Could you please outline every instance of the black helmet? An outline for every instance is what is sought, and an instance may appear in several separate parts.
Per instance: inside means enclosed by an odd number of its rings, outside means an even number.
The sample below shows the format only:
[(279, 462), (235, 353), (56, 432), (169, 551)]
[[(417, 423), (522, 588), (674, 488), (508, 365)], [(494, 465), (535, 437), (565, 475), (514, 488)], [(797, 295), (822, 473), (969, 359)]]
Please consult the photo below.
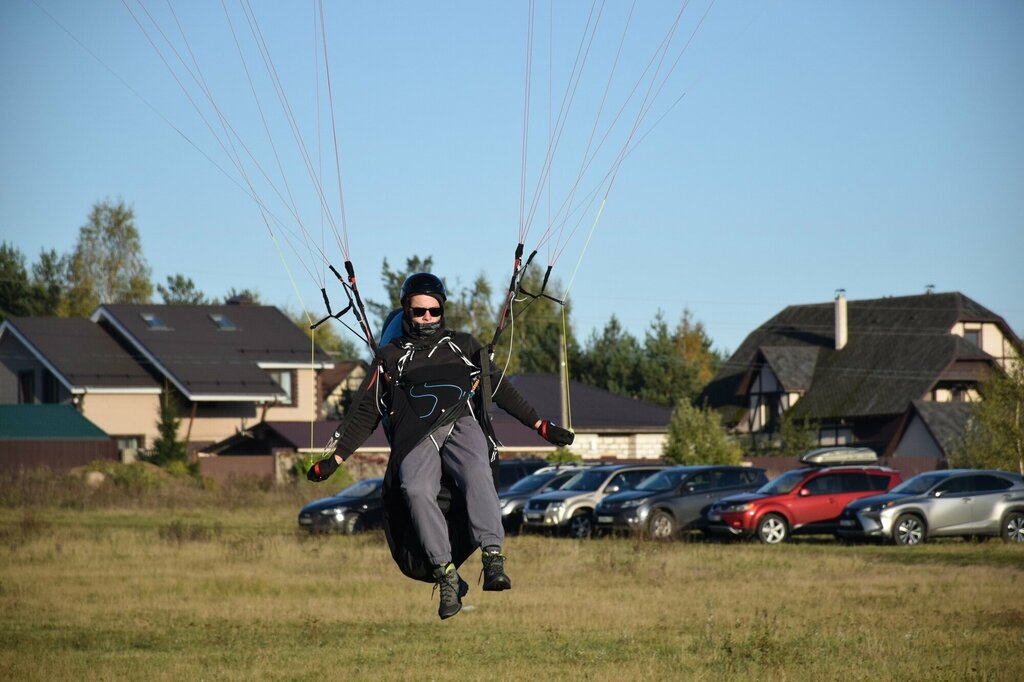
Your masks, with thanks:
[(426, 294), (439, 298), (442, 303), (446, 301), (446, 291), (443, 282), (436, 276), (431, 273), (425, 272), (410, 275), (405, 281), (401, 290), (401, 302), (404, 306), (410, 297), (419, 294)]

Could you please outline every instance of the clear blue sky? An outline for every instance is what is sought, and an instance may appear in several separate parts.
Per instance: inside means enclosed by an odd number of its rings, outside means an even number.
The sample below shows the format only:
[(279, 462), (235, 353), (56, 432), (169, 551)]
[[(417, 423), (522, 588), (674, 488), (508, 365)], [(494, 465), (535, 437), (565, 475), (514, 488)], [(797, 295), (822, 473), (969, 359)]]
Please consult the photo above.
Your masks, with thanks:
[[(914, 294), (933, 283), (938, 291), (960, 291), (1005, 317), (1018, 334), (1024, 331), (1024, 3), (1013, 0), (977, 2), (720, 2), (713, 4), (638, 134), (665, 115), (622, 165), (571, 290), (576, 334), (583, 340), (614, 313), (639, 337), (659, 308), (673, 322), (689, 307), (720, 349), (735, 349), (747, 333), (787, 304), (829, 301), (839, 287), (852, 299)], [(321, 313), (316, 260), (298, 243), (298, 257), (281, 241), (300, 292), (295, 294), (254, 202), (163, 120), (162, 115), (241, 183), (241, 179), (120, 0), (4, 0), (0, 5), (0, 235), (35, 261), (41, 248), (69, 252), (93, 202), (120, 197), (133, 206), (154, 281), (183, 272), (209, 295), (222, 296), (230, 287), (256, 289), (268, 303)], [(506, 284), (519, 229), (528, 3), (326, 3), (325, 15), (351, 253), (366, 297), (380, 299), (380, 261), (430, 255), (450, 284), (484, 273), (496, 288)], [(219, 108), (278, 187), (283, 188), (220, 3), (176, 1), (173, 5)], [(548, 139), (549, 101), (556, 117), (591, 4), (559, 2), (549, 31), (549, 3), (539, 0), (535, 20), (527, 195), (536, 187)], [(300, 128), (316, 158), (316, 63), (313, 3), (252, 1), (253, 8)], [(611, 2), (605, 10), (553, 163), (551, 195), (554, 208), (570, 194), (625, 24), (627, 2)], [(227, 1), (303, 223), (319, 242), (321, 218), (312, 187), (237, 3)], [(598, 127), (603, 132), (673, 21), (674, 3), (639, 1)], [(636, 116), (633, 106), (609, 135), (577, 199), (609, 170)], [(567, 285), (598, 207), (589, 206), (553, 272)], [(707, 0), (693, 0), (684, 15), (668, 61), (672, 62), (708, 7)], [(165, 2), (127, 0), (136, 13), (148, 9), (180, 49), (184, 48)], [(324, 172), (334, 165), (324, 79), (320, 75)], [(530, 249), (547, 227), (548, 198), (543, 196), (526, 242)], [(144, 103), (40, 10), (44, 8), (149, 103)], [(266, 185), (256, 190), (283, 221), (289, 212)], [(324, 182), (337, 217), (337, 182), (329, 172)], [(187, 76), (181, 76), (213, 122), (216, 118)], [(326, 253), (340, 269), (343, 258), (330, 237)]]

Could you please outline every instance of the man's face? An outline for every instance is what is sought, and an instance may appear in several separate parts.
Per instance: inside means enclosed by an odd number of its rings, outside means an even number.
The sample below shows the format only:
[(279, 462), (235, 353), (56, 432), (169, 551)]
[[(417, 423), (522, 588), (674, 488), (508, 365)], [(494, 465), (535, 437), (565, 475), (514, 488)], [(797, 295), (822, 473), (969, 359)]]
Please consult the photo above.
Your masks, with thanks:
[(420, 324), (426, 324), (439, 321), (442, 314), (442, 307), (438, 300), (431, 296), (426, 294), (417, 294), (410, 297), (409, 302), (410, 315), (413, 321)]

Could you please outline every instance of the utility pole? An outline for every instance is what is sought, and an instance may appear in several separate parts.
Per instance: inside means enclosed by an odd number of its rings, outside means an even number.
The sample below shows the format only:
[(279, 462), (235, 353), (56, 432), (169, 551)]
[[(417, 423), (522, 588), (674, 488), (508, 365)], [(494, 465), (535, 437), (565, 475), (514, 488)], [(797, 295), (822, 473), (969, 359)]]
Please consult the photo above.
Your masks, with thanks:
[(564, 334), (560, 333), (558, 349), (559, 351), (559, 385), (560, 405), (561, 409), (560, 414), (560, 425), (565, 428), (569, 428), (568, 399), (568, 384), (567, 365), (565, 351), (565, 341)]

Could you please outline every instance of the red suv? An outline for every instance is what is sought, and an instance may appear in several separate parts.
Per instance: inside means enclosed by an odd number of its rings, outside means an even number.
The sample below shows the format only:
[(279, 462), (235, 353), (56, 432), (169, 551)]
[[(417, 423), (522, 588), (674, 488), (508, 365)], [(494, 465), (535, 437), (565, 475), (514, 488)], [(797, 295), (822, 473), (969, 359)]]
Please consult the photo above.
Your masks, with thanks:
[[(773, 544), (784, 542), (791, 534), (833, 534), (837, 530), (839, 517), (848, 503), (859, 498), (882, 494), (901, 482), (900, 473), (893, 469), (879, 466), (846, 464), (834, 466), (801, 468), (787, 472), (752, 493), (735, 495), (720, 499), (709, 508), (706, 517), (706, 532), (731, 534), (735, 536), (756, 536), (762, 543)], [(800, 459), (805, 462), (817, 460), (809, 453)], [(840, 457), (832, 457), (831, 461), (837, 461)], [(830, 461), (826, 456), (822, 461)]]

